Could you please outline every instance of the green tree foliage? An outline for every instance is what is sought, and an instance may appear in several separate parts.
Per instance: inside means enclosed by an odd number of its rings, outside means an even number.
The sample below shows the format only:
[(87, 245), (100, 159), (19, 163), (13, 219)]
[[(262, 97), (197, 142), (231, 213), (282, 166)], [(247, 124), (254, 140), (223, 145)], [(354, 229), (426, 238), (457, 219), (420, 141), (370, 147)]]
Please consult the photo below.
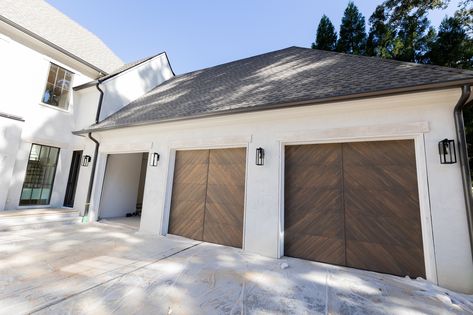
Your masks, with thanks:
[(366, 44), (366, 55), (372, 56), (376, 56), (386, 58), (393, 58), (393, 49), (395, 41), (396, 32), (395, 28), (390, 25), (387, 21), (388, 17), (386, 8), (382, 5), (378, 5), (369, 20), (370, 24), (370, 29), (368, 37)]
[(426, 50), (433, 38), (433, 29), (430, 28), (430, 22), (426, 16), (420, 16), (413, 15), (404, 18), (398, 28), (397, 36), (394, 49), (394, 59), (412, 62), (422, 62), (423, 58), (427, 51)]
[[(423, 62), (429, 46), (435, 35), (434, 31), (430, 27), (430, 22), (427, 17), (428, 10), (442, 5), (443, 1), (397, 0), (386, 0), (384, 5), (390, 17), (388, 23), (396, 28), (397, 35), (393, 46), (392, 55), (393, 59), (412, 62)], [(416, 8), (413, 3), (420, 5)], [(431, 4), (433, 2), (436, 4)]]
[(468, 37), (466, 29), (462, 26), (462, 21), (455, 17), (446, 17), (439, 26), (439, 30), (434, 42), (433, 42), (427, 55), (430, 63), (443, 66), (458, 68), (473, 68), (473, 45), (471, 39)]
[(464, 0), (459, 3), (458, 8), (458, 9), (455, 14), (455, 18), (456, 18), (460, 21), (468, 35), (471, 37), (469, 38), (473, 37), (473, 0)]
[(342, 52), (353, 54), (364, 54), (365, 50), (366, 35), (365, 28), (365, 19), (353, 2), (349, 2), (347, 8), (345, 9), (340, 28), (339, 34), (339, 38), (337, 42), (337, 51)]
[(315, 49), (326, 50), (331, 51), (335, 50), (337, 39), (337, 35), (334, 26), (330, 20), (326, 15), (323, 15), (319, 23), (317, 30), (315, 43), (312, 44), (312, 48)]
[[(451, 0), (386, 0), (383, 4), (384, 7), (389, 10), (389, 23), (395, 26), (400, 26), (406, 18), (410, 17), (415, 16), (419, 18), (426, 15), (428, 11), (435, 9), (445, 8)], [(465, 0), (470, 1), (472, 0)]]

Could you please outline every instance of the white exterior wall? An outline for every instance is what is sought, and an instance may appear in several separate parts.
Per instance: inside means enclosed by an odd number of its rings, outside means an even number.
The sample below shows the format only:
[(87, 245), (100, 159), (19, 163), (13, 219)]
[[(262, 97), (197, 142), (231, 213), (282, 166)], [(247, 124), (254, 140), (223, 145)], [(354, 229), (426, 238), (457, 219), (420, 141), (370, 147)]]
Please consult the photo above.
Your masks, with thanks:
[(145, 62), (103, 82), (100, 86), (104, 93), (100, 117), (100, 121), (109, 116), (134, 100), (140, 97), (164, 81), (174, 76), (165, 53), (163, 53), (150, 60)]
[(16, 157), (21, 141), (21, 132), (24, 122), (13, 120), (8, 118), (0, 117), (0, 210), (4, 208), (8, 193), (8, 189), (12, 175)]
[[(9, 164), (1, 167), (8, 167), (9, 171), (0, 173), (0, 185), (2, 193), (0, 195), (0, 210), (18, 209), (20, 196), (25, 174), (29, 154), (32, 142), (61, 148), (50, 205), (52, 207), (59, 207), (63, 205), (64, 196), (73, 150), (82, 150), (85, 146), (84, 138), (72, 135), (75, 121), (74, 114), (76, 110), (74, 97), (71, 90), (71, 101), (68, 109), (64, 110), (41, 103), (42, 98), (49, 70), (50, 61), (74, 72), (73, 87), (92, 80), (90, 69), (87, 75), (83, 74), (85, 70), (74, 61), (60, 53), (43, 45), (6, 25), (0, 22), (0, 82), (2, 97), (0, 112), (21, 117), (26, 121), (21, 124), (21, 136), (17, 137), (17, 142), (0, 151), (0, 155), (9, 157)], [(0, 139), (4, 142), (12, 137)], [(11, 159), (15, 157), (13, 165), (11, 165)], [(93, 106), (97, 106), (96, 102)]]
[[(158, 167), (148, 167), (140, 232), (165, 235), (167, 231), (171, 194), (175, 149), (219, 148), (238, 146), (247, 148), (247, 162), (244, 232), (244, 250), (272, 257), (279, 257), (283, 254), (284, 225), (283, 188), (284, 144), (406, 139), (415, 139), (421, 214), (427, 277), (430, 281), (458, 291), (473, 293), (473, 267), (462, 187), (460, 164), (444, 165), (439, 164), (438, 141), (445, 138), (456, 139), (452, 110), (460, 96), (460, 89), (446, 90), (387, 97), (249, 113), (113, 130), (99, 133), (101, 150), (92, 203), (93, 213), (97, 210), (104, 173), (104, 160), (107, 153), (118, 153), (147, 151), (161, 154)], [(255, 151), (258, 146), (264, 147), (266, 153), (264, 166), (255, 166)]]
[(142, 153), (135, 153), (131, 154), (113, 154), (108, 156), (106, 168), (106, 175), (104, 179), (103, 187), (101, 196), (99, 217), (104, 218), (123, 217), (128, 213), (132, 213), (136, 211), (136, 206), (138, 194), (138, 189), (141, 171), (142, 159)]

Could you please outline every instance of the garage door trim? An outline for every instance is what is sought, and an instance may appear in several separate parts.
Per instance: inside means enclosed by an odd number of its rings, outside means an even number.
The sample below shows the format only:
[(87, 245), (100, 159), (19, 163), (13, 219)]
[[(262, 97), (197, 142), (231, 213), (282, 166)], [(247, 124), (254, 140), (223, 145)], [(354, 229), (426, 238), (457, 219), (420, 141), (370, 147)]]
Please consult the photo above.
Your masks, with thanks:
[(437, 276), (436, 263), (431, 218), (430, 204), (426, 166), (426, 157), (424, 139), (423, 133), (417, 133), (408, 135), (394, 136), (385, 136), (349, 138), (323, 139), (310, 139), (300, 140), (300, 137), (293, 141), (287, 139), (279, 141), (280, 147), (280, 162), (279, 185), (280, 189), (279, 194), (280, 198), (279, 205), (279, 226), (278, 249), (278, 257), (284, 256), (284, 215), (285, 211), (284, 206), (284, 197), (285, 189), (284, 185), (285, 179), (285, 147), (292, 145), (317, 144), (358, 142), (399, 140), (414, 140), (415, 153), (418, 187), (420, 216), (423, 244), (426, 279), (437, 284), (438, 282)]

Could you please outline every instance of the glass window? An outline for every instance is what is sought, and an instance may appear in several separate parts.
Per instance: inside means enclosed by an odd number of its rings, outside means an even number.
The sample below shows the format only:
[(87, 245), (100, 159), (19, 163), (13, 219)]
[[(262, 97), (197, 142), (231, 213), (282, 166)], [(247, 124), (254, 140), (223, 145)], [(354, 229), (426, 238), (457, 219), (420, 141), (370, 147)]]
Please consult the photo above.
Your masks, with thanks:
[(49, 205), (50, 200), (59, 154), (59, 148), (36, 144), (32, 144), (28, 162), (27, 168), (20, 199), (20, 205)]
[(60, 108), (67, 109), (69, 104), (69, 99), (70, 91), (72, 84), (73, 73), (55, 64), (51, 63), (44, 93), (43, 92), (42, 102), (51, 105), (56, 106)]

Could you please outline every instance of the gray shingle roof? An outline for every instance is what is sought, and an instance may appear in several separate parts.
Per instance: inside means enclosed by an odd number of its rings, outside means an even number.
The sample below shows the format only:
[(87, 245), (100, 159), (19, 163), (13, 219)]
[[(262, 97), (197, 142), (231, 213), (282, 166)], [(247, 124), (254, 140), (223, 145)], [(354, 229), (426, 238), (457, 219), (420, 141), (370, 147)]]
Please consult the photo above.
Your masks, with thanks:
[(95, 35), (44, 1), (42, 0), (0, 0), (0, 16), (26, 29), (40, 37), (56, 45), (102, 70), (104, 73), (109, 73), (123, 65), (122, 60), (118, 57)]
[(338, 98), (351, 98), (356, 95), (379, 94), (397, 89), (416, 90), (437, 84), (447, 84), (458, 85), (464, 82), (473, 82), (473, 71), (401, 62), (371, 57), (366, 57), (294, 47), (284, 49), (177, 76), (161, 84), (142, 97), (136, 100), (89, 129), (99, 130), (208, 116), (274, 108), (284, 105), (301, 105), (305, 102), (324, 102)]

